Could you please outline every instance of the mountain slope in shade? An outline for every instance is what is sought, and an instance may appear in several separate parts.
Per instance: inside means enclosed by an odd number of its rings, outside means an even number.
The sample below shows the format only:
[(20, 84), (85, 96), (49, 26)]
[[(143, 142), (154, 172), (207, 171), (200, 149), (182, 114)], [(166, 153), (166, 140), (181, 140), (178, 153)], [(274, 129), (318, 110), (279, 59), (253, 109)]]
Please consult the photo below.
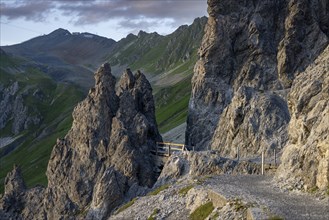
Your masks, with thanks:
[[(7, 177), (4, 196), (0, 202), (1, 210), (4, 210), (4, 214), (14, 218), (69, 219), (81, 218), (92, 219), (106, 219), (112, 210), (126, 199), (137, 196), (144, 191), (146, 186), (151, 187), (155, 182), (158, 175), (155, 165), (156, 157), (150, 152), (156, 148), (156, 141), (162, 140), (157, 128), (155, 117), (155, 111), (151, 85), (142, 73), (138, 71), (134, 76), (129, 69), (124, 72), (116, 88), (116, 81), (111, 72), (110, 66), (106, 63), (99, 68), (95, 75), (95, 86), (89, 92), (86, 98), (75, 107), (73, 114), (73, 125), (65, 137), (57, 140), (52, 152), (47, 169), (48, 188), (37, 187), (27, 191), (22, 181), (18, 181), (22, 187), (16, 187), (16, 180), (21, 178), (16, 167)], [(33, 197), (28, 195), (34, 193)]]
[(44, 65), (44, 71), (54, 79), (57, 81), (70, 81), (86, 89), (86, 90), (92, 86), (93, 82), (92, 73), (99, 64), (103, 62), (104, 58), (109, 52), (112, 46), (116, 43), (114, 40), (88, 33), (70, 33), (69, 31), (62, 29), (57, 29), (49, 34), (37, 37), (17, 45), (7, 46), (2, 47), (3, 50), (14, 55), (29, 59), (37, 63)]
[(112, 65), (113, 74), (117, 77), (128, 67), (134, 70), (140, 69), (144, 72), (154, 88), (154, 92), (156, 101), (156, 109), (161, 111), (157, 111), (157, 117), (160, 124), (160, 130), (164, 132), (186, 121), (188, 98), (190, 94), (190, 82), (194, 65), (197, 59), (197, 51), (200, 45), (207, 19), (206, 17), (198, 18), (190, 25), (183, 25), (171, 34), (164, 36), (154, 33), (148, 33), (141, 31), (136, 35), (130, 34), (125, 38), (117, 42), (113, 40), (88, 33), (72, 33), (63, 29), (59, 29), (49, 34), (35, 38), (20, 44), (2, 47), (7, 53), (29, 59), (39, 64), (42, 68), (44, 73), (50, 76), (58, 82), (70, 82), (81, 86), (86, 92), (93, 84), (93, 80), (92, 73), (98, 65), (106, 60)]
[(113, 48), (107, 59), (113, 66), (113, 72), (120, 72), (128, 66), (133, 69), (139, 69), (143, 70), (153, 86), (157, 111), (156, 114), (161, 133), (167, 131), (185, 122), (186, 121), (188, 101), (191, 89), (191, 85), (190, 81), (193, 73), (193, 68), (197, 59), (197, 51), (200, 45), (207, 19), (206, 17), (196, 18), (191, 25), (185, 25), (180, 27), (170, 35), (162, 36), (156, 33), (146, 33), (141, 31), (137, 36), (131, 34), (117, 43)]
[[(28, 188), (37, 184), (47, 185), (45, 173), (51, 150), (58, 137), (63, 137), (71, 125), (72, 121), (71, 113), (75, 104), (82, 99), (83, 93), (79, 87), (66, 83), (58, 83), (45, 74), (40, 66), (32, 61), (7, 55), (4, 51), (1, 50), (0, 85), (0, 168), (0, 182), (3, 182), (7, 172), (10, 171), (15, 163), (21, 165), (23, 176), (26, 177)], [(4, 187), (0, 184), (0, 192)]]
[[(49, 158), (51, 149), (55, 142), (57, 137), (62, 137), (71, 125), (72, 120), (70, 112), (74, 106), (81, 98), (82, 93), (86, 94), (90, 84), (94, 82), (90, 69), (106, 56), (112, 63), (121, 62), (112, 68), (112, 74), (119, 78), (124, 67), (133, 65), (134, 69), (149, 69), (151, 72), (145, 74), (152, 84), (156, 110), (156, 115), (160, 131), (164, 132), (185, 122), (186, 120), (188, 100), (190, 95), (190, 80), (192, 75), (194, 63), (197, 58), (196, 52), (201, 40), (207, 18), (199, 18), (190, 26), (184, 25), (170, 35), (164, 36), (153, 33), (140, 32), (138, 36), (129, 35), (117, 43), (105, 38), (83, 33), (71, 33), (62, 29), (57, 30), (47, 35), (36, 38), (18, 45), (7, 47), (1, 47), (1, 58), (0, 101), (2, 106), (1, 110), (8, 113), (0, 116), (0, 130), (1, 146), (5, 146), (1, 150), (1, 160), (0, 181), (4, 180), (6, 174), (12, 167), (15, 161), (21, 161), (23, 175), (29, 187), (38, 184), (47, 184), (44, 172)], [(117, 55), (117, 62), (110, 57)], [(93, 64), (87, 66), (83, 65), (84, 62)], [(175, 41), (179, 46), (175, 48)], [(71, 54), (67, 58), (65, 54)], [(17, 111), (11, 111), (17, 107)], [(3, 185), (0, 184), (1, 191)], [(123, 59), (126, 55), (127, 59)], [(28, 153), (32, 149), (32, 153)]]

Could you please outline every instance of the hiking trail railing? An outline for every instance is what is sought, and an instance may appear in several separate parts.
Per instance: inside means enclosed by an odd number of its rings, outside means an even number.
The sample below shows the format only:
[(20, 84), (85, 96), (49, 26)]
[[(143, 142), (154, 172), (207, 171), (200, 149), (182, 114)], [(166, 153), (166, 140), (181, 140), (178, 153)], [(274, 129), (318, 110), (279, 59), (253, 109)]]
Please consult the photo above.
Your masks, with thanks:
[(169, 157), (173, 152), (178, 151), (188, 151), (188, 145), (175, 143), (167, 142), (157, 142), (156, 150), (155, 152), (156, 156), (167, 156)]

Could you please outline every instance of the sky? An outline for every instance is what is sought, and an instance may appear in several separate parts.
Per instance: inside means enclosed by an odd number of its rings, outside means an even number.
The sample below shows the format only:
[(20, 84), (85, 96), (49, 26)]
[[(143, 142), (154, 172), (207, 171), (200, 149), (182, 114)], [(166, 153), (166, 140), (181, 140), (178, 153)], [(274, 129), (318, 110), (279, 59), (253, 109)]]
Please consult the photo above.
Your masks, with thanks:
[(113, 39), (117, 41), (131, 33), (137, 34), (141, 30), (148, 32), (157, 32), (163, 35), (171, 33), (180, 26), (184, 24), (191, 24), (196, 17), (207, 16), (207, 4), (206, 0), (0, 0), (1, 11), (0, 28), (0, 46), (16, 44), (41, 35), (47, 34), (59, 28), (63, 28), (73, 32), (87, 32)]

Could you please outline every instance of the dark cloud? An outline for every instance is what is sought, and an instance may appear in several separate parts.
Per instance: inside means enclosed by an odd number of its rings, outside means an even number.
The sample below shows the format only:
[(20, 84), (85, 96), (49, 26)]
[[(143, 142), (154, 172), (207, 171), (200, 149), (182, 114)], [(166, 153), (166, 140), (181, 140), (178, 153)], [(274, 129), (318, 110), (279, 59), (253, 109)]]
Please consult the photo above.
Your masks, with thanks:
[[(77, 26), (95, 24), (113, 19), (121, 19), (119, 26), (132, 28), (132, 25), (139, 25), (143, 27), (155, 24), (161, 20), (167, 22), (171, 20), (170, 25), (174, 26), (178, 24), (189, 22), (196, 17), (202, 16), (206, 14), (206, 0), (84, 0), (59, 0), (55, 1), (45, 0), (26, 0), (24, 1), (20, 1), (20, 4), (1, 3), (1, 14), (9, 19), (24, 18), (27, 20), (41, 21), (47, 17), (45, 16), (50, 16), (49, 11), (54, 10), (58, 11), (63, 15), (69, 17), (72, 22)], [(160, 20), (156, 22), (155, 20)]]
[(37, 22), (46, 20), (49, 13), (52, 9), (54, 5), (52, 1), (1, 1), (0, 5), (1, 11), (1, 16), (3, 16), (10, 20), (15, 19), (22, 18), (26, 20), (30, 20), (37, 21)]
[(115, 0), (113, 1), (97, 1), (89, 2), (89, 4), (78, 4), (80, 5), (66, 4), (62, 5), (58, 8), (66, 15), (75, 15), (75, 23), (78, 25), (91, 24), (101, 22), (108, 19), (121, 18), (128, 20), (144, 18), (159, 19), (169, 18), (178, 23), (186, 22), (196, 17), (206, 15), (206, 0), (184, 0), (186, 1), (160, 0)]
[(135, 33), (135, 34), (141, 30), (148, 32), (154, 32), (154, 27), (158, 27), (162, 25), (172, 26), (172, 21), (170, 20), (165, 20), (151, 19), (142, 18), (133, 20), (124, 19), (118, 22), (118, 24), (119, 28), (124, 29), (125, 29), (127, 33)]

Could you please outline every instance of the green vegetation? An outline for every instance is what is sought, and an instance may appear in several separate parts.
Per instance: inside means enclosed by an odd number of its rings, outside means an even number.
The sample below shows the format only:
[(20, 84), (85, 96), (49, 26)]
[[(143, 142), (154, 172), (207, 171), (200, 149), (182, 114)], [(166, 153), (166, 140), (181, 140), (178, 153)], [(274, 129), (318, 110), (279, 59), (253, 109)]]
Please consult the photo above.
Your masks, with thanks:
[(180, 189), (178, 193), (180, 194), (178, 195), (185, 196), (188, 192), (188, 191), (194, 187), (193, 185), (190, 185), (185, 187), (181, 189)]
[[(72, 125), (72, 111), (77, 102), (83, 98), (83, 93), (76, 87), (71, 84), (57, 83), (43, 72), (48, 66), (35, 65), (30, 60), (10, 56), (4, 54), (0, 55), (0, 83), (5, 87), (9, 86), (16, 82), (20, 85), (17, 94), (22, 94), (24, 106), (28, 108), (28, 116), (38, 116), (41, 121), (39, 125), (30, 127), (16, 136), (12, 132), (13, 119), (9, 121), (0, 131), (1, 137), (19, 137), (14, 143), (16, 149), (8, 153), (9, 147), (0, 149), (0, 193), (2, 193), (4, 178), (13, 167), (14, 163), (21, 166), (24, 178), (28, 186), (31, 187), (37, 184), (47, 185), (47, 179), (45, 173), (50, 155), (57, 138), (63, 138)], [(203, 34), (202, 30), (207, 20), (203, 19), (198, 21), (189, 27), (185, 26), (167, 36), (161, 36), (155, 33), (149, 34), (143, 33), (138, 36), (130, 35), (118, 43), (108, 59), (112, 65), (130, 66), (134, 70), (140, 69), (149, 76), (159, 78), (160, 74), (166, 74), (162, 82), (155, 81), (153, 86), (156, 108), (156, 116), (160, 132), (165, 132), (181, 124), (186, 121), (188, 105), (191, 89), (191, 81), (194, 65), (197, 58), (197, 53)], [(92, 67), (92, 64), (86, 63), (85, 67)]]
[(185, 122), (187, 117), (189, 100), (191, 88), (190, 78), (187, 79), (169, 87), (160, 89), (156, 94), (155, 92), (156, 114), (157, 121), (161, 134)]
[(111, 55), (107, 58), (112, 65), (123, 66), (128, 66), (134, 71), (139, 69), (151, 77), (157, 78), (153, 82), (154, 93), (156, 108), (156, 117), (160, 132), (164, 133), (185, 122), (187, 118), (189, 98), (191, 91), (191, 80), (193, 73), (193, 69), (197, 59), (197, 51), (200, 45), (203, 34), (203, 30), (206, 23), (206, 18), (196, 20), (191, 26), (185, 26), (181, 27), (173, 33), (166, 36), (162, 36), (155, 33), (142, 33), (137, 36), (129, 35), (125, 38), (119, 41)]
[(167, 189), (168, 187), (169, 189), (169, 184), (164, 184), (166, 185), (163, 185), (159, 187), (153, 191), (148, 193), (147, 195), (149, 196), (153, 196), (158, 194), (162, 191)]
[(217, 211), (214, 215), (209, 218), (209, 220), (217, 220), (219, 216), (219, 214)]
[(269, 217), (269, 220), (282, 220), (284, 219), (278, 216), (274, 215), (274, 216)]
[[(4, 189), (4, 179), (8, 172), (12, 170), (14, 164), (19, 165), (22, 169), (23, 176), (28, 187), (32, 187), (38, 184), (47, 186), (47, 179), (45, 174), (50, 155), (57, 138), (63, 138), (71, 127), (72, 121), (72, 111), (77, 102), (82, 100), (83, 94), (78, 87), (72, 85), (56, 83), (48, 76), (36, 67), (28, 67), (25, 71), (13, 69), (10, 73), (5, 69), (6, 63), (1, 63), (0, 79), (0, 83), (7, 87), (16, 82), (20, 85), (17, 94), (23, 94), (23, 105), (27, 107), (29, 116), (33, 116), (37, 115), (41, 120), (40, 125), (32, 125), (18, 135), (12, 134), (12, 128), (13, 120), (9, 121), (4, 128), (0, 130), (1, 137), (11, 136), (12, 137), (20, 137), (15, 141), (16, 145), (15, 149), (8, 154), (10, 146), (0, 149), (0, 194)], [(11, 64), (8, 60), (7, 64), (19, 68), (20, 63), (11, 58)], [(7, 56), (1, 56), (2, 59)]]
[(214, 209), (213, 203), (212, 202), (208, 202), (199, 207), (192, 213), (191, 214), (189, 218), (192, 220), (203, 220), (207, 218), (212, 212)]
[(155, 220), (156, 219), (155, 216), (161, 211), (157, 208), (156, 207), (153, 211), (153, 213), (149, 216), (147, 220)]
[(116, 213), (117, 214), (125, 210), (134, 204), (137, 199), (138, 198), (135, 198), (133, 199), (119, 208)]
[(309, 193), (315, 193), (320, 189), (316, 186), (314, 186), (310, 188), (307, 190)]

